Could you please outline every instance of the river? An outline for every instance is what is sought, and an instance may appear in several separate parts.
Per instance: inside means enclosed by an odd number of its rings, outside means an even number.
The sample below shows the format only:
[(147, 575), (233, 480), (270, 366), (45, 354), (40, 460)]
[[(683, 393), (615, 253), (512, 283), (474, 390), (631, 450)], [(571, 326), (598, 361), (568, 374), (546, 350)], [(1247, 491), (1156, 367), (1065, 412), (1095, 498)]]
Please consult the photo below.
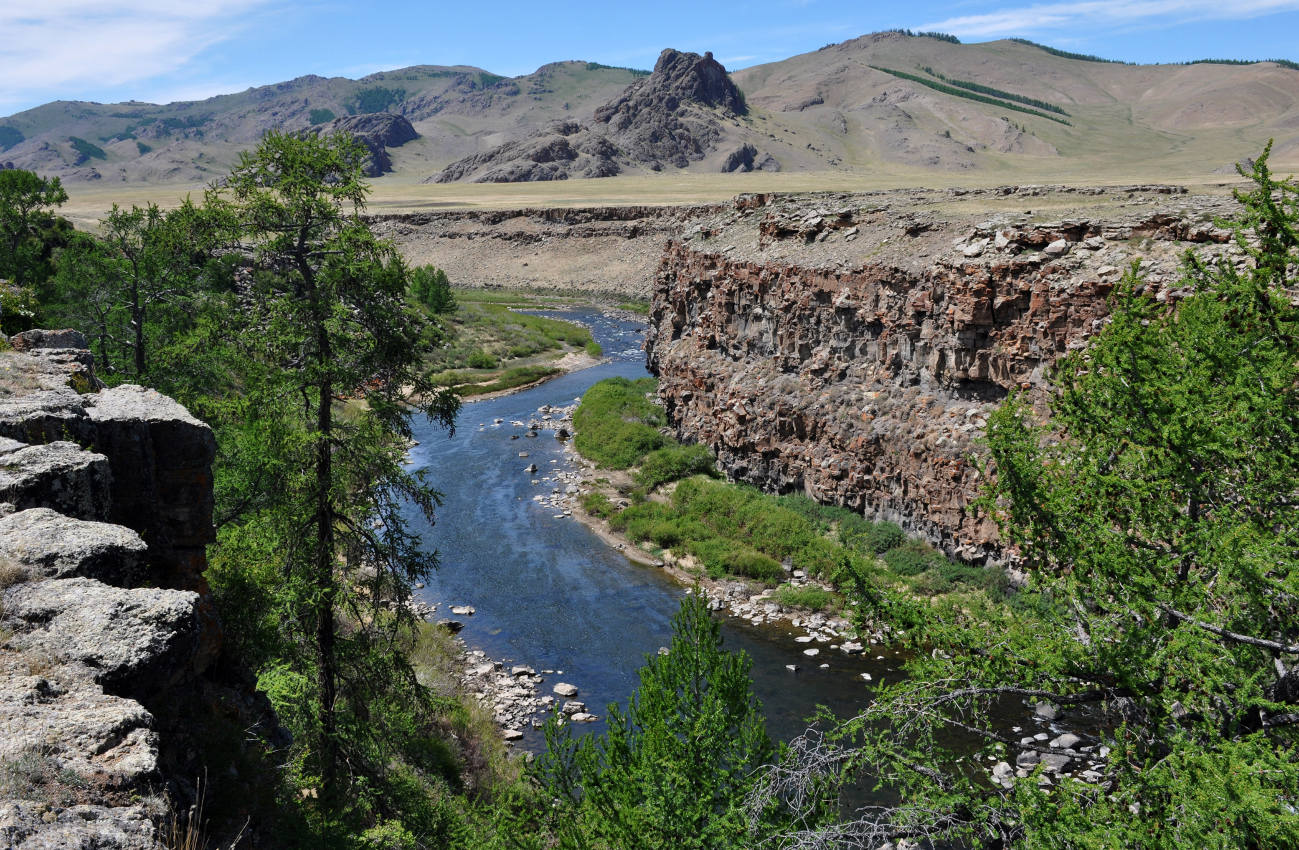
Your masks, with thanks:
[[(429, 424), (417, 424), (410, 466), (428, 470), (430, 481), (444, 496), (433, 527), (421, 526), (426, 545), (437, 550), (442, 564), (421, 592), (422, 601), (438, 604), (441, 614), (451, 605), (472, 605), (476, 613), (461, 618), (465, 643), (498, 660), (553, 671), (539, 690), (543, 695), (558, 680), (575, 684), (589, 710), (603, 717), (609, 702), (623, 703), (638, 683), (637, 671), (647, 657), (669, 642), (671, 619), (685, 590), (657, 569), (633, 563), (571, 517), (556, 517), (556, 510), (533, 500), (534, 494), (549, 493), (553, 482), (530, 483), (551, 471), (571, 466), (561, 443), (547, 430), (534, 439), (510, 437), (524, 433), (510, 421), (535, 419), (538, 407), (569, 405), (597, 381), (613, 376), (646, 377), (642, 345), (645, 325), (588, 309), (546, 314), (588, 324), (608, 359), (592, 368), (568, 374), (517, 394), (464, 404), (454, 437)], [(754, 690), (764, 708), (771, 736), (786, 741), (801, 732), (819, 704), (847, 717), (869, 701), (869, 687), (896, 672), (896, 660), (878, 659), (873, 651), (856, 657), (825, 649), (816, 660), (805, 657), (789, 626), (753, 626), (744, 620), (723, 620), (724, 646), (751, 657)], [(542, 744), (540, 731), (527, 728), (522, 746), (535, 750)], [(523, 471), (530, 462), (540, 467), (536, 477)], [(602, 722), (586, 727), (599, 732)]]

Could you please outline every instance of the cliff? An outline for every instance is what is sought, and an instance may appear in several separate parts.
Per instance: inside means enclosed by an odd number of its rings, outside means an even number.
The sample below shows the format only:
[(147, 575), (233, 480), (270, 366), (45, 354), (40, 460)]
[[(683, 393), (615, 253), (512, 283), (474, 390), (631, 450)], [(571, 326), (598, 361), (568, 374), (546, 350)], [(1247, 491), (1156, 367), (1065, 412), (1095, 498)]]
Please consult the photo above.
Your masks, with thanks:
[(898, 523), (963, 559), (977, 561), (999, 554), (995, 526), (971, 505), (980, 485), (976, 456), (989, 410), (1017, 386), (1042, 402), (1049, 365), (1104, 325), (1107, 299), (1125, 269), (1135, 261), (1159, 299), (1178, 298), (1177, 267), (1187, 248), (1241, 263), (1240, 251), (1213, 221), (1234, 206), (1225, 196), (1190, 196), (1170, 187), (1135, 186), (1109, 189), (1030, 187), (841, 195), (740, 196), (731, 209), (697, 220), (666, 252), (659, 267), (647, 341), (648, 359), (668, 414), (682, 439), (711, 445), (728, 475), (773, 491), (794, 491)]
[(239, 672), (221, 660), (221, 632), (203, 576), (206, 545), (213, 540), (212, 432), (175, 401), (143, 387), (126, 385), (103, 390), (95, 378), (84, 338), (74, 331), (30, 331), (12, 338), (13, 351), (0, 352), (0, 830), (0, 845), (9, 848), (153, 848), (162, 846), (162, 828), (199, 797), (198, 784), (210, 764), (222, 766), (221, 783), (235, 789), (246, 783), (234, 763), (245, 734), (270, 717)]
[(717, 213), (721, 207), (709, 205), (688, 207), (632, 206), (443, 211), (373, 216), (370, 222), (375, 233), (394, 242), (410, 265), (433, 264), (445, 270), (455, 285), (542, 289), (587, 293), (614, 298), (647, 298), (665, 245), (693, 217)]

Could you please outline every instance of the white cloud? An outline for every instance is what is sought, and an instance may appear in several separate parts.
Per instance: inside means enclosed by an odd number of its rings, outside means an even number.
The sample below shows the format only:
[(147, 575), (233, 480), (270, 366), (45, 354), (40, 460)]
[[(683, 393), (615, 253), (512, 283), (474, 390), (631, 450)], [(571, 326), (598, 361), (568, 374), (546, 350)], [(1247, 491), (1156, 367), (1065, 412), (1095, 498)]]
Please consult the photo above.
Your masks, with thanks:
[(271, 0), (40, 0), (4, 0), (0, 10), (0, 105), (29, 102), (44, 94), (61, 90), (120, 85), (176, 72), (209, 47), (239, 34), (242, 15), (268, 4)]
[(1299, 11), (1299, 0), (1156, 0), (1083, 0), (1079, 2), (1051, 3), (1004, 9), (989, 13), (955, 17), (920, 25), (915, 29), (947, 32), (964, 37), (1000, 36), (1079, 28), (1095, 30), (1111, 26), (1147, 23), (1166, 26), (1195, 21), (1248, 19), (1280, 12)]

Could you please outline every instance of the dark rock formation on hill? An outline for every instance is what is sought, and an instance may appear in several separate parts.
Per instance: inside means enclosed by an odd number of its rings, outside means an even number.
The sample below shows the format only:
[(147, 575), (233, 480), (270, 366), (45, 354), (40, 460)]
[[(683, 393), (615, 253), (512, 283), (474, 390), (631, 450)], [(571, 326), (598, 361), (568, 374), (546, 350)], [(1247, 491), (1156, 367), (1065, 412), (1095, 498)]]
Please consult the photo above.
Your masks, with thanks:
[(13, 338), (14, 352), (0, 353), (0, 457), (0, 717), (0, 846), (11, 848), (79, 848), (151, 850), (165, 846), (159, 826), (191, 804), (214, 747), (226, 749), (220, 783), (235, 794), (251, 779), (232, 770), (247, 731), (275, 722), (244, 676), (221, 659), (221, 632), (203, 576), (205, 547), (213, 538), (211, 465), (216, 448), (211, 430), (172, 400), (152, 390), (129, 385), (100, 390), (83, 337), (74, 332), (31, 331)]
[(430, 182), (521, 182), (611, 176), (630, 170), (660, 171), (666, 166), (682, 168), (705, 157), (723, 138), (722, 119), (746, 114), (743, 96), (711, 53), (702, 55), (664, 49), (652, 74), (631, 84), (621, 96), (596, 109), (590, 125), (562, 121), (545, 131), (450, 164)]
[(352, 136), (364, 145), (370, 154), (362, 170), (367, 177), (377, 177), (392, 170), (392, 161), (387, 149), (400, 146), (417, 138), (418, 134), (408, 120), (400, 115), (384, 112), (348, 116), (334, 120), (318, 130), (323, 133), (345, 133)]
[[(1161, 301), (1181, 297), (1176, 270), (1185, 249), (1243, 264), (1244, 255), (1212, 221), (1232, 207), (1228, 198), (1183, 196), (1169, 187), (1126, 187), (1114, 190), (1008, 186), (996, 190), (738, 198), (731, 210), (697, 220), (668, 248), (659, 269), (647, 340), (648, 358), (670, 421), (683, 439), (711, 446), (729, 476), (775, 491), (794, 492), (898, 522), (966, 560), (1000, 556), (995, 526), (971, 506), (981, 483), (974, 455), (991, 408), (1017, 386), (1042, 402), (1048, 366), (1105, 324), (1108, 297), (1125, 268), (1138, 259), (1148, 287)], [(1065, 202), (1079, 205), (1067, 218), (1046, 218), (1006, 208), (1014, 203), (1059, 209)]]

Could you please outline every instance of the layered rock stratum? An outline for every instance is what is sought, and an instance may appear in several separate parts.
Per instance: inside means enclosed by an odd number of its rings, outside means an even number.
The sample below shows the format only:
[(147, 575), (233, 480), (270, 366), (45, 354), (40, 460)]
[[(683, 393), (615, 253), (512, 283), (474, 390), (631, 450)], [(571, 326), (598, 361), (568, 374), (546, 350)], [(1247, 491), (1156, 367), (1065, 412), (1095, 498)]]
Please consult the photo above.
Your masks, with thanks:
[[(74, 331), (31, 331), (12, 338), (13, 350), (0, 353), (0, 844), (18, 850), (65, 848), (152, 850), (164, 846), (164, 826), (196, 800), (206, 753), (222, 731), (251, 730), (270, 718), (265, 705), (221, 658), (221, 633), (204, 578), (205, 546), (213, 540), (211, 467), (216, 445), (211, 431), (174, 400), (134, 384), (105, 389), (96, 381), (84, 338)], [(234, 771), (219, 780), (236, 787), (247, 780)]]
[(1088, 188), (1028, 186), (973, 191), (944, 190), (847, 195), (740, 196), (729, 209), (696, 219), (668, 246), (657, 271), (646, 353), (670, 421), (683, 439), (711, 446), (728, 476), (772, 491), (795, 492), (898, 523), (967, 561), (1003, 555), (993, 523), (972, 506), (980, 486), (979, 445), (991, 408), (1017, 387), (1043, 402), (1050, 364), (1104, 326), (1110, 295), (1126, 269), (1136, 263), (1149, 291), (1162, 301), (1183, 297), (1178, 270), (1184, 251), (1243, 265), (1246, 257), (1216, 220), (1235, 206), (1226, 196), (1191, 196), (1175, 186)]

